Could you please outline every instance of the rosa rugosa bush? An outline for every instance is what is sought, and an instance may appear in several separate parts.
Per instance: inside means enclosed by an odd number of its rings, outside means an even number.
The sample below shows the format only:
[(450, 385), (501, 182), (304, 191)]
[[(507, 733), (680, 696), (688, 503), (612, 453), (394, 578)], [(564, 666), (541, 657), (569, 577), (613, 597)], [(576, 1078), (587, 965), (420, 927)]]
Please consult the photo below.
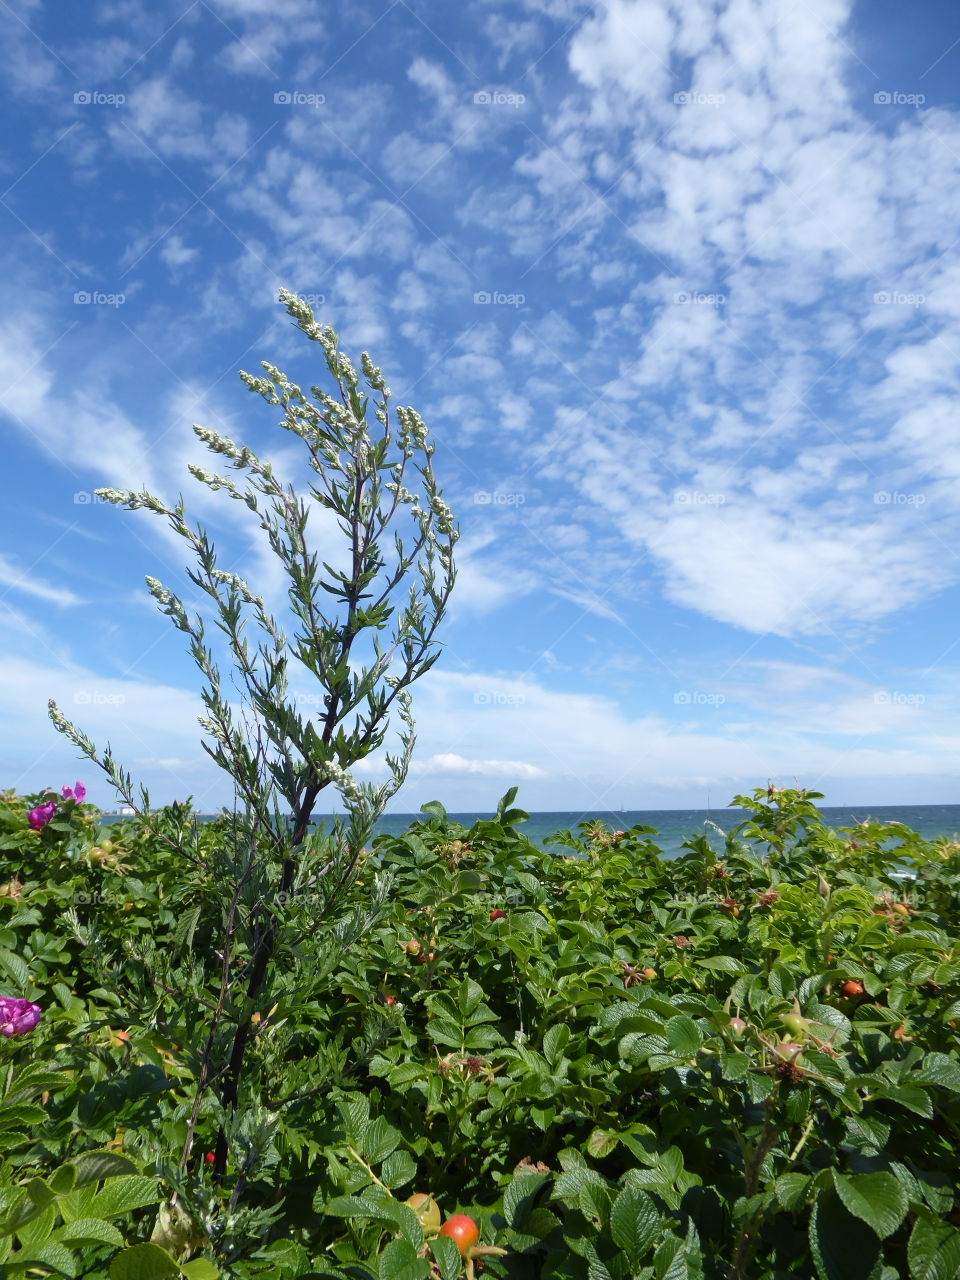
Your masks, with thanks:
[[(122, 1247), (162, 1249), (181, 1274), (350, 1280), (484, 1276), (536, 1280), (785, 1280), (928, 1280), (960, 1271), (957, 1190), (960, 1179), (960, 954), (957, 845), (875, 822), (836, 832), (823, 825), (813, 792), (762, 790), (736, 801), (750, 816), (736, 827), (692, 836), (678, 857), (663, 858), (649, 829), (612, 833), (594, 823), (558, 836), (559, 853), (545, 853), (523, 838), (523, 814), (510, 791), (493, 817), (464, 828), (434, 802), (402, 836), (379, 836), (365, 853), (342, 914), (369, 922), (352, 944), (335, 957), (309, 929), (309, 888), (302, 892), (290, 971), (271, 1004), (249, 1010), (265, 1106), (228, 1117), (211, 1101), (193, 1119), (197, 1138), (190, 1161), (179, 1161), (203, 1057), (202, 1028), (191, 1007), (216, 996), (193, 958), (216, 944), (216, 895), (203, 878), (222, 833), (217, 823), (192, 825), (185, 805), (99, 831), (79, 821), (67, 844), (50, 842), (32, 869), (10, 853), (2, 878), (20, 878), (22, 894), (0, 899), (0, 957), (7, 999), (41, 1005), (45, 1014), (29, 1034), (0, 1039), (0, 1048), (21, 1071), (39, 1051), (55, 1081), (22, 1100), (3, 1186), (68, 1177), (56, 1171), (93, 1145), (130, 1163), (158, 1198), (127, 1210)], [(200, 852), (194, 873), (163, 853), (169, 823)], [(477, 1224), (465, 1250), (441, 1226), (464, 1217)], [(211, 1155), (224, 1125), (230, 1152), (222, 1175)], [(49, 1231), (68, 1249), (66, 1216), (57, 1208)], [(103, 1274), (124, 1253), (102, 1238)], [(393, 888), (375, 913), (371, 899), (384, 875)], [(112, 838), (112, 869), (90, 854)]]

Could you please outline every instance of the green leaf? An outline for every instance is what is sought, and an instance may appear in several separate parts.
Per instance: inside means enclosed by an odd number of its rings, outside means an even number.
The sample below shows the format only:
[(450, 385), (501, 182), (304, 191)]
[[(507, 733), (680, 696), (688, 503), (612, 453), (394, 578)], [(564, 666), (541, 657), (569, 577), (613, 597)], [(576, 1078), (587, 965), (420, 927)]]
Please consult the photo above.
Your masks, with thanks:
[(28, 1127), (37, 1125), (46, 1121), (47, 1114), (43, 1107), (26, 1104), (13, 1104), (0, 1108), (0, 1129), (6, 1129), (16, 1127)]
[(380, 1191), (377, 1197), (369, 1193), (362, 1196), (339, 1196), (329, 1201), (325, 1211), (330, 1215), (350, 1218), (364, 1218), (387, 1222), (416, 1249), (422, 1248), (424, 1241), (423, 1229), (412, 1209)]
[(538, 1199), (541, 1188), (549, 1181), (549, 1175), (534, 1172), (515, 1175), (505, 1190), (503, 1198), (503, 1215), (510, 1227), (516, 1230), (523, 1230), (525, 1218)]
[(919, 1086), (899, 1085), (901, 1086), (884, 1086), (876, 1089), (876, 1096), (892, 1101), (925, 1118), (932, 1118), (933, 1114), (932, 1102), (926, 1089)]
[(205, 1259), (199, 1258), (189, 1262), (180, 1264), (180, 1270), (188, 1280), (219, 1280), (220, 1272), (216, 1265)]
[(903, 1186), (892, 1173), (880, 1172), (848, 1176), (843, 1175), (834, 1170), (833, 1179), (836, 1190), (847, 1210), (855, 1217), (868, 1224), (882, 1240), (896, 1232), (909, 1210), (909, 1201)]
[(929, 1217), (921, 1216), (915, 1222), (908, 1245), (908, 1257), (911, 1280), (955, 1280), (960, 1273), (960, 1233), (952, 1224)]
[(666, 1024), (665, 1030), (668, 1046), (677, 1056), (686, 1059), (694, 1058), (702, 1047), (703, 1037), (699, 1028), (692, 1018), (685, 1015), (678, 1015), (669, 1019)]
[(543, 1055), (551, 1066), (555, 1068), (562, 1059), (564, 1050), (569, 1042), (571, 1034), (570, 1028), (564, 1023), (559, 1023), (549, 1028), (543, 1039)]
[(391, 1189), (398, 1188), (411, 1181), (417, 1173), (417, 1165), (411, 1155), (405, 1150), (395, 1150), (382, 1163), (380, 1171), (381, 1180)]
[(380, 1280), (429, 1280), (431, 1270), (429, 1261), (419, 1258), (416, 1249), (405, 1239), (391, 1241), (385, 1246), (378, 1258)]
[(180, 1269), (168, 1252), (153, 1243), (145, 1242), (133, 1246), (116, 1255), (111, 1264), (109, 1274), (110, 1280), (164, 1280), (168, 1277), (177, 1277), (180, 1273)]
[(88, 1241), (96, 1241), (121, 1247), (125, 1244), (123, 1236), (112, 1224), (97, 1218), (78, 1218), (60, 1228), (55, 1238), (68, 1245)]
[(111, 1217), (141, 1207), (158, 1203), (162, 1198), (157, 1179), (152, 1177), (130, 1176), (121, 1176), (108, 1179), (101, 1190), (95, 1195), (89, 1206), (89, 1212), (91, 1217)]
[(50, 1175), (48, 1180), (51, 1187), (58, 1196), (63, 1196), (71, 1192), (76, 1182), (77, 1172), (75, 1165), (67, 1163), (58, 1168)]
[(881, 1264), (880, 1258), (881, 1244), (873, 1230), (864, 1222), (854, 1217), (847, 1211), (836, 1192), (831, 1189), (819, 1195), (810, 1218), (809, 1239), (818, 1277), (822, 1280), (878, 1280)]
[(400, 1143), (401, 1134), (384, 1119), (379, 1117), (366, 1127), (361, 1144), (361, 1153), (370, 1164), (378, 1164), (394, 1151)]
[(458, 1246), (452, 1239), (439, 1237), (430, 1241), (430, 1249), (440, 1271), (440, 1280), (459, 1280), (462, 1275), (462, 1261)]
[(797, 1209), (802, 1203), (806, 1195), (807, 1190), (812, 1180), (810, 1176), (802, 1173), (786, 1173), (775, 1179), (774, 1190), (777, 1200), (784, 1209), (791, 1212)]
[[(77, 1258), (60, 1243), (49, 1241), (41, 1247), (28, 1252), (24, 1251), (16, 1255), (16, 1270), (33, 1269), (39, 1265), (54, 1270), (67, 1277), (74, 1277), (77, 1273)], [(8, 1261), (4, 1269), (13, 1273), (14, 1267)]]
[(619, 1142), (619, 1136), (617, 1132), (595, 1128), (588, 1137), (586, 1144), (586, 1149), (590, 1155), (597, 1159), (602, 1159), (611, 1153), (617, 1146)]
[(96, 1151), (86, 1153), (74, 1158), (73, 1162), (77, 1170), (76, 1187), (82, 1187), (90, 1183), (114, 1176), (128, 1174), (139, 1174), (139, 1167), (130, 1159), (112, 1151)]
[(18, 987), (25, 988), (29, 981), (29, 968), (22, 958), (14, 953), (6, 950), (0, 950), (0, 968), (7, 972)]
[(945, 1054), (934, 1052), (925, 1056), (918, 1070), (912, 1073), (909, 1078), (919, 1083), (938, 1085), (953, 1092), (960, 1093), (960, 1063)]
[(626, 1255), (632, 1270), (636, 1270), (661, 1234), (660, 1219), (653, 1202), (643, 1191), (627, 1186), (620, 1192), (610, 1211), (610, 1230), (614, 1242)]

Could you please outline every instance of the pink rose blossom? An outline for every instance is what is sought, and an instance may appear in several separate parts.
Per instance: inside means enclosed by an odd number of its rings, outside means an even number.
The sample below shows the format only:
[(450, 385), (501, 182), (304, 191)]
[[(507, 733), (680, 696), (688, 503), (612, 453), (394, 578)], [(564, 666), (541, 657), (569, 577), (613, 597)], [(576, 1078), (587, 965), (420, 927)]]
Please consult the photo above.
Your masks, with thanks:
[(53, 801), (48, 801), (31, 810), (28, 814), (28, 823), (33, 830), (40, 831), (51, 821), (57, 810), (57, 804)]
[(25, 999), (0, 996), (0, 1034), (6, 1037), (11, 1037), (27, 1034), (35, 1028), (41, 1019), (42, 1013), (41, 1007)]
[(85, 798), (87, 792), (84, 784), (78, 781), (73, 788), (66, 785), (62, 787), (62, 795), (65, 800), (74, 800), (78, 803), (82, 803)]

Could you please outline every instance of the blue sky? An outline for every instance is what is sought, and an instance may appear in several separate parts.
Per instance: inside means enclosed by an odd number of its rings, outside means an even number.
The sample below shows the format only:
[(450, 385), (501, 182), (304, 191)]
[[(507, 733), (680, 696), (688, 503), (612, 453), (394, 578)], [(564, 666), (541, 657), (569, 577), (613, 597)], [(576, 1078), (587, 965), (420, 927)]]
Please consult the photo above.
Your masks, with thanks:
[(310, 0), (114, 0), (75, 6), (13, 0), (0, 6), (5, 48), (0, 369), (5, 488), (0, 547), (0, 775), (24, 791), (84, 778), (105, 807), (116, 799), (45, 720), (50, 696), (165, 800), (191, 794), (204, 809), (229, 800), (228, 786), (199, 749), (197, 673), (142, 584), (147, 573), (180, 587), (184, 557), (156, 520), (89, 500), (98, 484), (184, 494), (232, 564), (275, 601), (282, 585), (255, 535), (233, 509), (192, 482), (185, 464), (205, 460), (190, 423), (212, 426), (293, 468), (290, 440), (235, 376), (267, 358), (308, 384), (317, 362), (275, 302), (281, 285), (309, 297), (351, 353), (368, 348), (400, 398), (422, 412), (438, 442), (436, 467), (461, 526), (460, 574), (439, 663), (417, 688), (418, 756), (395, 810), (440, 797), (451, 809), (489, 809), (512, 783), (530, 810), (698, 806), (772, 779), (819, 789), (837, 804), (955, 803), (960, 752), (960, 413), (956, 396), (960, 358), (960, 12), (946, 3), (828, 0), (475, 0), (469, 5), (413, 0), (322, 7)]

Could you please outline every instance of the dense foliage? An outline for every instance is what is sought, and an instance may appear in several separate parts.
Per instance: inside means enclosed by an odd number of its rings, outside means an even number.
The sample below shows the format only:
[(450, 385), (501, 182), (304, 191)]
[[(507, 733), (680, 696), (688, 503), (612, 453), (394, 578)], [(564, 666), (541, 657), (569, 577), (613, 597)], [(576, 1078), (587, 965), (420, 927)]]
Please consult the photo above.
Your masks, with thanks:
[[(249, 1277), (411, 1280), (479, 1274), (529, 1280), (779, 1280), (797, 1276), (835, 1280), (949, 1280), (959, 1274), (960, 1004), (960, 846), (875, 822), (836, 832), (823, 827), (812, 793), (766, 789), (736, 800), (753, 815), (735, 831), (692, 837), (679, 858), (663, 859), (648, 829), (614, 832), (595, 824), (559, 836), (570, 856), (544, 853), (526, 841), (511, 791), (494, 818), (463, 829), (432, 804), (403, 837), (378, 837), (325, 932), (311, 927), (317, 885), (298, 885), (277, 928), (278, 973), (248, 1008), (240, 984), (231, 1017), (249, 1022), (255, 1072), (235, 1114), (226, 1114), (210, 1089), (195, 1114), (197, 1075), (210, 1064), (208, 1007), (221, 998), (214, 953), (223, 928), (217, 850), (231, 841), (231, 818), (197, 826), (182, 806), (105, 827), (77, 794), (0, 797), (0, 995), (42, 1006), (40, 1023), (0, 1027), (0, 1275)], [(212, 1148), (223, 1129), (229, 1156), (221, 1173)], [(479, 1224), (477, 1243), (461, 1222), (441, 1228), (458, 1214)]]

